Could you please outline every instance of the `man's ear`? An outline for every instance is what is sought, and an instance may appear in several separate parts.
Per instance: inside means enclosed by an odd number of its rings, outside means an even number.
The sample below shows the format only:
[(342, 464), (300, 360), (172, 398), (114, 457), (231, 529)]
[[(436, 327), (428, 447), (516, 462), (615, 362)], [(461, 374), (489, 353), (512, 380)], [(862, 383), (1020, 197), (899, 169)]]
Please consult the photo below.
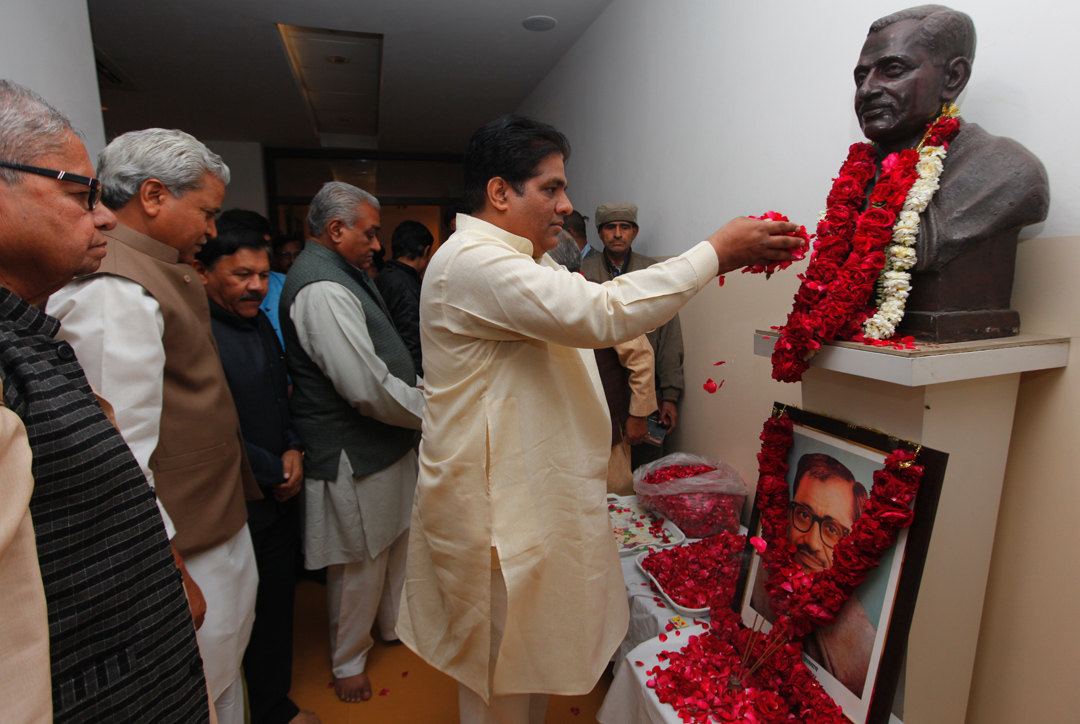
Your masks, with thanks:
[(954, 102), (962, 92), (970, 78), (972, 65), (970, 59), (961, 56), (952, 59), (946, 66), (946, 75), (942, 93), (942, 101), (947, 102)]
[(493, 177), (488, 181), (487, 188), (487, 196), (489, 204), (498, 211), (506, 211), (509, 206), (509, 194), (516, 193), (508, 182), (501, 177)]
[(199, 259), (193, 259), (190, 263), (191, 265), (199, 275), (204, 285), (207, 285), (208, 281), (208, 275), (210, 271)]
[(137, 193), (138, 199), (145, 215), (149, 217), (155, 217), (159, 215), (166, 201), (166, 197), (171, 197), (172, 195), (164, 184), (159, 180), (155, 178), (149, 178), (141, 184)]
[(338, 218), (334, 218), (326, 225), (326, 232), (330, 240), (335, 243), (340, 241), (343, 230), (347, 228), (342, 220)]

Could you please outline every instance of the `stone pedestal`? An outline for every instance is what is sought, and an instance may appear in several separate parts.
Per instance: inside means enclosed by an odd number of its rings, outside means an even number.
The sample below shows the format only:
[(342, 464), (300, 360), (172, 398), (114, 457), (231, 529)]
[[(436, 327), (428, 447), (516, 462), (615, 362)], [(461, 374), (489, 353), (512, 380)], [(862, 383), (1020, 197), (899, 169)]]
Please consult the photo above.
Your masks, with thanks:
[[(1009, 338), (941, 345), (920, 345), (918, 350), (901, 351), (850, 343), (830, 344), (815, 357), (802, 382), (802, 408), (873, 428), (950, 454), (908, 645), (903, 713), (904, 724), (964, 724), (1019, 381), (1021, 372), (1066, 366), (1070, 339), (1023, 333)], [(755, 354), (769, 356), (776, 338), (772, 332), (755, 333)]]

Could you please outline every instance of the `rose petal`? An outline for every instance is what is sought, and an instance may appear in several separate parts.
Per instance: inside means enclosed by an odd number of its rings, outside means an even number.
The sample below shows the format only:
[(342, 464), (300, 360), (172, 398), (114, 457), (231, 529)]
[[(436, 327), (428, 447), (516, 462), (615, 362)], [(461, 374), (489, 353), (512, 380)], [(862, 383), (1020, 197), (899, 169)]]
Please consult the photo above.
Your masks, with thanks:
[(703, 389), (710, 394), (714, 393), (718, 390), (720, 386), (710, 378), (703, 384)]
[(726, 364), (726, 361), (720, 360), (722, 361), (720, 361), (713, 363), (713, 366), (720, 366)]
[(750, 538), (750, 542), (752, 546), (756, 549), (759, 554), (763, 554), (767, 548), (767, 543), (761, 538), (756, 536)]
[(640, 661), (635, 661), (635, 665), (641, 667), (645, 666), (644, 665), (644, 662)]
[(719, 275), (718, 280), (719, 278), (719, 287), (723, 287), (725, 283), (725, 279), (724, 275)]
[(403, 677), (401, 678), (407, 677), (409, 672), (407, 671), (403, 671), (401, 675)]
[(577, 707), (571, 707), (570, 710), (572, 714), (576, 716), (580, 714), (580, 709)]
[(666, 634), (662, 633), (658, 637), (661, 642), (666, 642), (667, 638)]
[(383, 688), (379, 693), (380, 696), (385, 696), (389, 694), (389, 689), (388, 689)]

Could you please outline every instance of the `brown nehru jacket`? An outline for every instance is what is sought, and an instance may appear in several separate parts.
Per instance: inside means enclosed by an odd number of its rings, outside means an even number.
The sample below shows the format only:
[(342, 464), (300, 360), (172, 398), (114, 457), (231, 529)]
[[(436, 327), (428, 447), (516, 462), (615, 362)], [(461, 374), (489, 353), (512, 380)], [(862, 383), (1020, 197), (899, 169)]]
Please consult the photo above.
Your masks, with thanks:
[(154, 475), (157, 494), (176, 527), (177, 534), (173, 541), (183, 557), (192, 556), (225, 542), (241, 530), (247, 519), (245, 500), (262, 498), (244, 452), (236, 409), (226, 381), (212, 333), (207, 298), (202, 283), (192, 267), (178, 263), (178, 251), (118, 223), (116, 230), (104, 233), (108, 240), (107, 254), (98, 272), (122, 276), (139, 284), (151, 294), (160, 305), (164, 321), (163, 340), (165, 359), (162, 411), (158, 444), (148, 463)]

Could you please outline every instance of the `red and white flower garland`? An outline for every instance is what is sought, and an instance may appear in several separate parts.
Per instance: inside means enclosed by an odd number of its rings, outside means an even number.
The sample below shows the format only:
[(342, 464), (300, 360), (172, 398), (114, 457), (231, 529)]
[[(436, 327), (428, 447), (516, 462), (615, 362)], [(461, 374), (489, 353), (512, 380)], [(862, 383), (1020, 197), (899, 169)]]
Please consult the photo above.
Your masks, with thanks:
[[(959, 130), (958, 110), (951, 105), (928, 129), (918, 150), (909, 148), (886, 157), (865, 211), (861, 211), (867, 187), (877, 172), (874, 147), (868, 143), (853, 144), (828, 197), (826, 210), (818, 226), (814, 254), (802, 279), (786, 324), (780, 330), (772, 357), (774, 379), (797, 382), (820, 346), (837, 338), (884, 339), (881, 335), (891, 336), (902, 314), (910, 284), (909, 270), (915, 261), (912, 247), (917, 231), (919, 208), (924, 209), (936, 189), (948, 143)], [(884, 282), (881, 316), (868, 303), (879, 278)], [(863, 330), (868, 319), (874, 320)]]

